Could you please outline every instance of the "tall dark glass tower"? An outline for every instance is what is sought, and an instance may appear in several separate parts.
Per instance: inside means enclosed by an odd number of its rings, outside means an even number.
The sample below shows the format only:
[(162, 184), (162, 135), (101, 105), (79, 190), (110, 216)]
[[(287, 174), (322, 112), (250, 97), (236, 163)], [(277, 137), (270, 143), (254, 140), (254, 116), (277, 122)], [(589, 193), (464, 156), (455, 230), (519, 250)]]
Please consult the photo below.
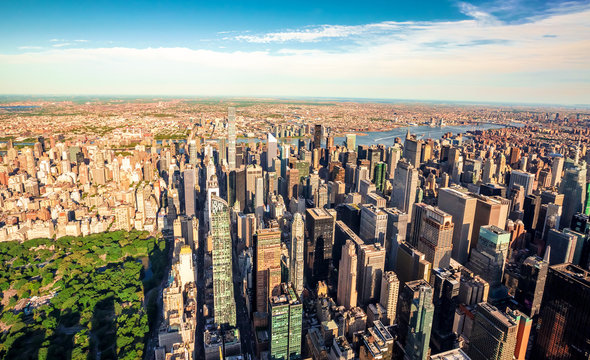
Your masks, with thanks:
[(539, 321), (539, 328), (536, 342), (531, 355), (531, 359), (589, 359), (590, 352), (590, 273), (577, 266), (569, 264), (560, 264), (549, 267)]

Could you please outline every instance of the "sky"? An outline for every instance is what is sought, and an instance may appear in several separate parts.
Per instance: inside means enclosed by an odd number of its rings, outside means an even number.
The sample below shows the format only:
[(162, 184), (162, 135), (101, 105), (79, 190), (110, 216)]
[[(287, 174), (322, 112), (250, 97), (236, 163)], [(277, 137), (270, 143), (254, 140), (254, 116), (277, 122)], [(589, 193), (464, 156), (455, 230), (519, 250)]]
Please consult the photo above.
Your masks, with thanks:
[(101, 1), (19, 1), (0, 1), (0, 94), (197, 96), (298, 97), (358, 98), (558, 104), (590, 104), (590, 1), (537, 1), (533, 0), (469, 1), (426, 0), (422, 1), (245, 1)]

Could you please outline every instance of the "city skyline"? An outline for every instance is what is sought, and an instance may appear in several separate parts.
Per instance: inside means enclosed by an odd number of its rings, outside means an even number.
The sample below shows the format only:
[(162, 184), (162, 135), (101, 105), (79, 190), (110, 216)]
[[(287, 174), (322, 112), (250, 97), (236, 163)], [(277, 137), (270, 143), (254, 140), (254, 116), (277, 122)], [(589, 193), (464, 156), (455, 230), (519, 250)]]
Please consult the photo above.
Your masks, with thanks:
[(176, 2), (165, 6), (158, 3), (117, 5), (109, 2), (85, 6), (67, 3), (49, 4), (34, 2), (29, 5), (5, 3), (0, 8), (8, 16), (0, 27), (7, 35), (0, 43), (0, 75), (4, 79), (0, 88), (1, 94), (74, 94), (316, 97), (528, 103), (588, 104), (586, 95), (590, 90), (590, 68), (587, 61), (590, 7), (589, 2), (429, 2), (420, 6), (400, 3), (346, 4), (327, 2), (320, 4), (301, 3), (297, 5), (257, 4), (191, 4)]

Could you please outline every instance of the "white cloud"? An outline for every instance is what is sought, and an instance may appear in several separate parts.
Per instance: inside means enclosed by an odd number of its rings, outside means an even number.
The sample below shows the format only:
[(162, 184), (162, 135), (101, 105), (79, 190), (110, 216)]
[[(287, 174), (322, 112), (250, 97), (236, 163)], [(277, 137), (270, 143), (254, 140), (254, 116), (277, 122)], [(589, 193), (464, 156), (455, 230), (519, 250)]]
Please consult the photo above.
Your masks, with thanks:
[(119, 47), (91, 48), (55, 48), (43, 51), (0, 55), (0, 93), (145, 94), (248, 95), (356, 97), (454, 100), (543, 102), (558, 103), (588, 103), (590, 88), (590, 28), (587, 21), (590, 16), (590, 8), (573, 13), (558, 13), (523, 24), (505, 24), (486, 20), (473, 19), (453, 22), (409, 23), (388, 22), (355, 26), (330, 26), (263, 35), (258, 42), (314, 41), (345, 36), (357, 36), (356, 43), (345, 48), (304, 49), (285, 46), (277, 50), (256, 50), (242, 51), (177, 48), (148, 48), (140, 49)]
[(58, 48), (61, 47), (69, 46), (73, 44), (71, 43), (56, 43), (51, 46), (56, 47)]
[(40, 46), (39, 46), (19, 46), (18, 49), (21, 50), (39, 50), (44, 48)]
[(82, 39), (79, 39), (75, 40), (72, 41), (80, 43), (85, 43), (89, 41), (90, 40)]

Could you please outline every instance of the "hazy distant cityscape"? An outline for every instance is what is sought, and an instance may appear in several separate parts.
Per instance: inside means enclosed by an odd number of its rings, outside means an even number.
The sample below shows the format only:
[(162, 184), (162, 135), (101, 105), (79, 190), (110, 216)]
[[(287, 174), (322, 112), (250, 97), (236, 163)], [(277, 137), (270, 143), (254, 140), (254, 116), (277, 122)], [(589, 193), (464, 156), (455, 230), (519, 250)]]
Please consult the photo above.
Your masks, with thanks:
[(0, 354), (4, 358), (120, 358), (133, 359), (585, 359), (590, 353), (590, 196), (586, 165), (590, 158), (590, 113), (587, 109), (410, 103), (301, 102), (296, 100), (248, 99), (112, 99), (11, 101), (0, 106), (0, 241), (2, 305)]
[(347, 1), (322, 0), (274, 1), (70, 1), (0, 1), (0, 324), (0, 360), (590, 360), (590, 0), (546, 1), (497, 0)]

